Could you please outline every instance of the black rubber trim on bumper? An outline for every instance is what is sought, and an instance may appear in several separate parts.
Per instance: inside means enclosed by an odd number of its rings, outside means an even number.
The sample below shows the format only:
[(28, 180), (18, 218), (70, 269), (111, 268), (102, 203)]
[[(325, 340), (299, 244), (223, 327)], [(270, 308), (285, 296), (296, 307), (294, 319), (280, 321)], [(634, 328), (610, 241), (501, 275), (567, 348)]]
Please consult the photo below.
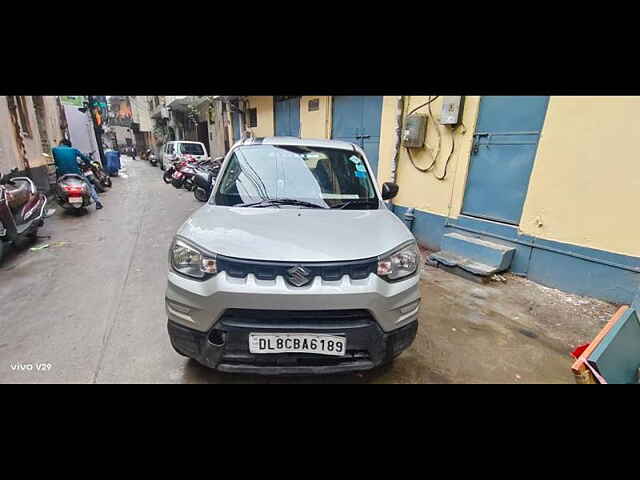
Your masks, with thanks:
[(256, 325), (250, 328), (244, 328), (218, 324), (208, 332), (199, 332), (177, 324), (168, 320), (168, 331), (172, 345), (176, 351), (199, 362), (204, 365), (222, 372), (270, 375), (307, 375), (341, 373), (370, 370), (387, 363), (411, 345), (417, 333), (417, 320), (390, 333), (384, 333), (375, 322), (364, 327), (351, 329), (329, 328), (287, 328), (286, 332), (301, 332), (335, 334), (347, 337), (347, 356), (338, 357), (310, 354), (250, 354), (248, 348), (248, 333), (253, 332), (268, 332), (273, 330)]

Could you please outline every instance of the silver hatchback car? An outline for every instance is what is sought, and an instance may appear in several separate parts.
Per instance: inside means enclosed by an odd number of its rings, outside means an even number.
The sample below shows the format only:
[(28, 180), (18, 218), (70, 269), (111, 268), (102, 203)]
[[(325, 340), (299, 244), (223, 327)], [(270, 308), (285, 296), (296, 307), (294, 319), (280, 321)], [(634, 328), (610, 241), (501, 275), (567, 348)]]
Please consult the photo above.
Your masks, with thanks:
[(337, 141), (274, 137), (243, 140), (235, 144), (227, 155), (208, 203), (195, 212), (179, 229), (170, 248), (166, 308), (170, 341), (177, 352), (219, 371), (270, 374), (309, 374), (367, 370), (391, 361), (414, 341), (417, 329), (417, 315), (420, 307), (419, 274), (420, 254), (412, 233), (382, 202), (398, 193), (398, 186), (387, 182), (380, 193), (363, 149), (354, 144)]

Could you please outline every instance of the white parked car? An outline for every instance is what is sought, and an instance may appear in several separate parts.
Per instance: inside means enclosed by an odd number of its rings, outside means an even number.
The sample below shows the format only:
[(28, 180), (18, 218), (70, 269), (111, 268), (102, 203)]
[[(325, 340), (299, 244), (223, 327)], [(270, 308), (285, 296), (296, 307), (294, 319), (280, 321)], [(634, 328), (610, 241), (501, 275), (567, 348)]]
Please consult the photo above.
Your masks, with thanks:
[(187, 141), (173, 141), (165, 143), (161, 153), (161, 169), (164, 170), (171, 166), (172, 163), (188, 155), (197, 160), (204, 160), (208, 158), (206, 147), (201, 142)]

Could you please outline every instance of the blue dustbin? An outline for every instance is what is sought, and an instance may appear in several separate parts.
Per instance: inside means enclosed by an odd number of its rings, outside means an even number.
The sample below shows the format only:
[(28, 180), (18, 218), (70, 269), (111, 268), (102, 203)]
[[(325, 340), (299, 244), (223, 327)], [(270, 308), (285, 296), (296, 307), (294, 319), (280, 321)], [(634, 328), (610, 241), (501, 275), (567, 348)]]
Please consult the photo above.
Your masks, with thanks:
[(105, 168), (107, 172), (110, 176), (118, 176), (118, 172), (121, 167), (120, 157), (120, 153), (116, 151), (112, 150), (108, 150), (104, 152), (105, 158), (105, 164), (106, 162)]

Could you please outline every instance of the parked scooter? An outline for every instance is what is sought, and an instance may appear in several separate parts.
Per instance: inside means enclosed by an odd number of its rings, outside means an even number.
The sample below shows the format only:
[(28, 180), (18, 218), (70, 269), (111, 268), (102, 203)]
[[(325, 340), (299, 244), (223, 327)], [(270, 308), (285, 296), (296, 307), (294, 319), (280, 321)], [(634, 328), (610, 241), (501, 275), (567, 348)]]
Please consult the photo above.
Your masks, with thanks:
[(181, 175), (180, 179), (174, 179), (173, 186), (177, 188), (183, 188), (188, 191), (192, 191), (195, 186), (193, 182), (193, 179), (197, 172), (198, 163), (189, 157), (186, 164), (181, 167), (178, 171)]
[(168, 184), (172, 184), (175, 188), (179, 189), (183, 187), (186, 178), (185, 173), (192, 175), (189, 165), (195, 161), (191, 157), (186, 157), (173, 163), (170, 167), (166, 169), (163, 175), (163, 181)]
[(153, 166), (157, 166), (158, 164), (158, 160), (157, 156), (153, 150), (152, 149), (148, 149), (147, 152), (147, 157), (149, 161), (149, 163)]
[(185, 162), (181, 160), (182, 161), (172, 163), (164, 172), (162, 177), (163, 181), (167, 184), (171, 184), (172, 182), (173, 176), (177, 171), (177, 170)]
[(36, 238), (38, 229), (43, 226), (46, 215), (45, 208), (47, 204), (47, 196), (37, 191), (36, 187), (32, 180), (26, 177), (17, 177), (3, 176), (0, 172), (0, 263), (10, 243), (21, 243), (24, 239)]

